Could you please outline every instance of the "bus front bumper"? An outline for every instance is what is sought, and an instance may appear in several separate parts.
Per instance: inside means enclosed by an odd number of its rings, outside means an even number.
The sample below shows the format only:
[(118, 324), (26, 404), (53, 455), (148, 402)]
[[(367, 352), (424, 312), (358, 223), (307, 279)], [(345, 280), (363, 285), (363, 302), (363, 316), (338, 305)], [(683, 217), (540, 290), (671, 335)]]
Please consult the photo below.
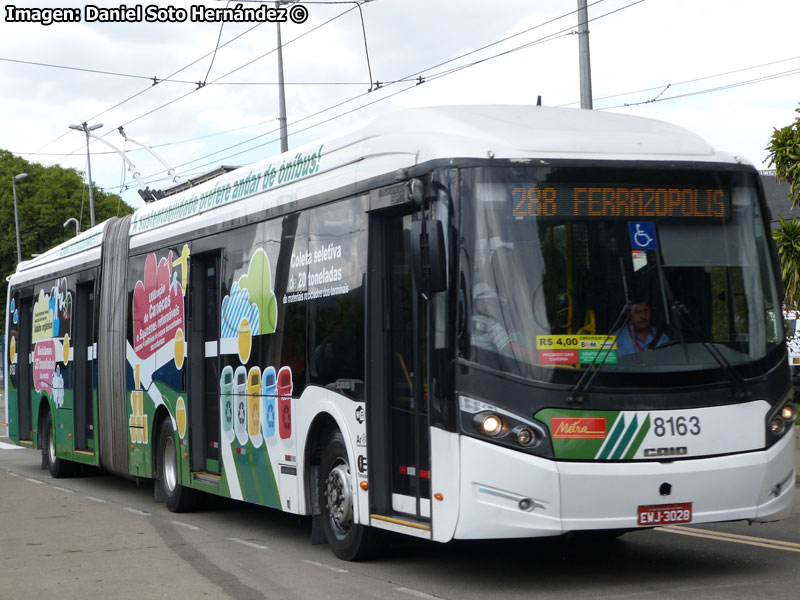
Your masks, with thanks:
[(551, 536), (573, 531), (639, 528), (639, 508), (668, 505), (691, 506), (691, 523), (701, 523), (740, 520), (767, 521), (788, 517), (795, 488), (795, 455), (793, 435), (786, 435), (768, 450), (709, 458), (654, 462), (559, 462), (540, 458), (464, 436), (460, 439), (460, 507), (454, 538), (481, 539)]

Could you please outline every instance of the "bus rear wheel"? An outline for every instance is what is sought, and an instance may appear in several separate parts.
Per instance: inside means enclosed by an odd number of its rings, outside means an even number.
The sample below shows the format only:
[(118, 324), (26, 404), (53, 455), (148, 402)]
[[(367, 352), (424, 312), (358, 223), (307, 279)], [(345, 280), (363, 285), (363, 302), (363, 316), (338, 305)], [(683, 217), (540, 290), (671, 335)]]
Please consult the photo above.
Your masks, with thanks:
[(67, 477), (72, 474), (72, 464), (64, 459), (59, 458), (56, 454), (55, 431), (52, 425), (52, 417), (49, 412), (45, 415), (42, 430), (42, 452), (45, 464), (47, 465), (48, 470), (53, 478), (60, 478)]
[(374, 552), (376, 532), (367, 526), (354, 523), (354, 494), (346, 447), (340, 431), (335, 431), (329, 438), (321, 456), (318, 496), (321, 513), (321, 523), (326, 539), (334, 554), (342, 560), (355, 561), (367, 558)]
[(168, 418), (160, 426), (157, 447), (157, 480), (156, 485), (160, 486), (166, 506), (171, 512), (185, 512), (190, 510), (194, 507), (195, 499), (194, 491), (179, 484), (178, 455), (173, 426)]

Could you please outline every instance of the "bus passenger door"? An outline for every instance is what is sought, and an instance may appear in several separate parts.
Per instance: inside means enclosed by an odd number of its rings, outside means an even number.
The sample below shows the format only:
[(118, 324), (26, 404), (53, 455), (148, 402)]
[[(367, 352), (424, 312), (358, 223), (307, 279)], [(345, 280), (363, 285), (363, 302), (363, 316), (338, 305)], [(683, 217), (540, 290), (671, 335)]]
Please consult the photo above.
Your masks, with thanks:
[(220, 474), (219, 450), (220, 445), (219, 388), (219, 357), (220, 255), (218, 251), (191, 256), (190, 265), (190, 318), (188, 346), (189, 411), (190, 431), (191, 472)]
[(368, 323), (369, 392), (367, 407), (370, 490), (373, 518), (377, 515), (393, 516), (395, 521), (429, 522), (431, 513), (429, 427), (427, 394), (425, 388), (426, 376), (425, 353), (427, 333), (424, 305), (413, 281), (410, 248), (412, 214), (385, 217), (373, 216), (371, 227), (370, 303)]
[(94, 426), (94, 377), (93, 373), (95, 329), (94, 316), (94, 299), (95, 281), (77, 284), (75, 308), (75, 325), (74, 329), (75, 341), (75, 346), (73, 354), (75, 379), (74, 388), (75, 450), (93, 454), (95, 449)]
[(32, 346), (32, 313), (33, 297), (25, 297), (20, 300), (19, 317), (19, 346), (17, 350), (17, 390), (18, 428), (19, 440), (31, 440), (32, 426), (32, 411), (31, 402), (32, 380), (31, 356)]

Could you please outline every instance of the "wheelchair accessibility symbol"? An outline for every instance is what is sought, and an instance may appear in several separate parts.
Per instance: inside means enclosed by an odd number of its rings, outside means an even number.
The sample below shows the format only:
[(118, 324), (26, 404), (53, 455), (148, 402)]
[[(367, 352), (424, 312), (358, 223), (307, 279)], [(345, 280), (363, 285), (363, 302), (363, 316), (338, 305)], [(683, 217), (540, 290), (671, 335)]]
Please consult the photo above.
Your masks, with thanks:
[(655, 224), (652, 222), (628, 222), (632, 250), (652, 250), (658, 248), (655, 230)]

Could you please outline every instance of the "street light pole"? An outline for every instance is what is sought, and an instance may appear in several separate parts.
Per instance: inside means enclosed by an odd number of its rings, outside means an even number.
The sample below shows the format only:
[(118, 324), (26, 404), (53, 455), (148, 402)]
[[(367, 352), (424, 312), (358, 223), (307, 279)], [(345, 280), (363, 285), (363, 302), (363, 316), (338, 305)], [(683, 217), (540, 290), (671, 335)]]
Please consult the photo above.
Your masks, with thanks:
[(91, 228), (95, 226), (95, 219), (94, 200), (92, 179), (90, 157), (89, 144), (90, 132), (103, 127), (103, 124), (97, 124), (90, 126), (85, 122), (80, 125), (71, 124), (68, 128), (80, 131), (84, 131), (86, 136), (87, 150), (87, 165), (89, 185), (90, 215)]
[(66, 220), (63, 224), (64, 227), (66, 227), (72, 222), (74, 222), (75, 230), (75, 235), (77, 236), (79, 232), (79, 221), (75, 218), (74, 217)]
[(16, 188), (16, 182), (28, 176), (27, 173), (22, 173), (12, 177), (12, 184), (14, 203), (15, 224), (18, 264), (22, 262), (21, 255), (20, 232), (19, 227), (18, 210)]

